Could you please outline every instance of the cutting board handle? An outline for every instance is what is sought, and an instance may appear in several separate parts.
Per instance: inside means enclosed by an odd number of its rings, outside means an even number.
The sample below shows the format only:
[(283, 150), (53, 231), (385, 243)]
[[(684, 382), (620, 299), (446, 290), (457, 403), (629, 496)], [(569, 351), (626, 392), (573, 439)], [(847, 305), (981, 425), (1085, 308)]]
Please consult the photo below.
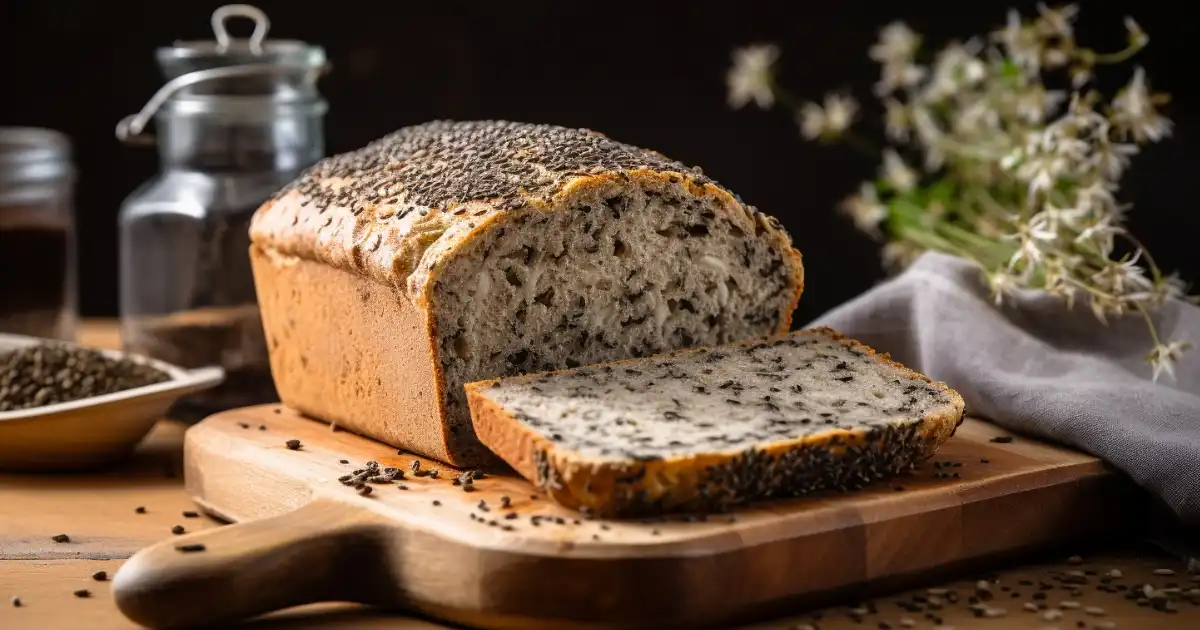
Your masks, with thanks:
[(318, 499), (287, 514), (178, 536), (138, 552), (114, 576), (113, 591), (117, 606), (130, 620), (157, 630), (218, 626), (297, 605), (327, 601), (346, 601), (373, 604), (379, 600), (375, 585), (390, 583), (380, 520), (372, 512)]

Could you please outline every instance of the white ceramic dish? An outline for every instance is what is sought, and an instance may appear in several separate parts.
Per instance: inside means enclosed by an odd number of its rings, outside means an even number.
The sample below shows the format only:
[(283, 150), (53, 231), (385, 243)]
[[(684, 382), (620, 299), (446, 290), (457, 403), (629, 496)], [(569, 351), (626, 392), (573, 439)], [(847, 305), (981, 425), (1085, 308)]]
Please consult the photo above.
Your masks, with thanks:
[[(217, 366), (189, 370), (136, 355), (110, 350), (100, 350), (104, 354), (113, 358), (127, 357), (163, 370), (172, 377), (168, 381), (95, 397), (23, 410), (0, 412), (0, 470), (23, 471), (78, 470), (108, 465), (128, 455), (176, 400), (185, 395), (216, 386), (224, 380), (224, 371)], [(0, 334), (0, 353), (48, 341), (43, 339), (16, 335)]]

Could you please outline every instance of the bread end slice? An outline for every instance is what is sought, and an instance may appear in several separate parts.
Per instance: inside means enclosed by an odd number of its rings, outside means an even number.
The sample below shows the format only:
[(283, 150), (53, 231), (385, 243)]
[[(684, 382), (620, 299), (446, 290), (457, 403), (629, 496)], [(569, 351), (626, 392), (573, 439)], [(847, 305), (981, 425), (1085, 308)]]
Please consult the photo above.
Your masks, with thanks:
[[(720, 512), (756, 500), (800, 496), (825, 490), (845, 491), (897, 475), (933, 455), (963, 421), (965, 404), (960, 395), (944, 383), (934, 381), (826, 327), (709, 349), (686, 350), (660, 356), (468, 384), (466, 390), (475, 430), (483, 444), (561, 505), (598, 517), (647, 516), (679, 511)], [(859, 361), (846, 370), (870, 364), (903, 390), (921, 383), (936, 400), (918, 415), (889, 417), (886, 412), (860, 427), (805, 425), (806, 430), (750, 443), (678, 453), (632, 453), (627, 456), (597, 456), (555, 439), (554, 418), (535, 420), (541, 427), (530, 426), (531, 417), (497, 395), (500, 388), (550, 383), (589, 371), (652, 371), (655, 367), (683, 371), (689, 366), (708, 365), (720, 368), (731, 356), (796, 343), (800, 349), (806, 344), (831, 343)], [(653, 406), (667, 399), (677, 405), (688, 404), (659, 391), (661, 396), (635, 394), (634, 405)], [(819, 363), (808, 377), (817, 389), (846, 377), (824, 374)], [(731, 364), (715, 375), (721, 379), (745, 367)], [(697, 362), (705, 353), (722, 354), (723, 360)], [(799, 365), (789, 365), (779, 374), (804, 374)], [(809, 411), (775, 410), (774, 415), (810, 415)], [(748, 382), (748, 391), (781, 388)], [(687, 423), (669, 428), (673, 431), (689, 431)], [(869, 388), (861, 392), (865, 400), (873, 397)], [(609, 404), (593, 399), (592, 406)]]

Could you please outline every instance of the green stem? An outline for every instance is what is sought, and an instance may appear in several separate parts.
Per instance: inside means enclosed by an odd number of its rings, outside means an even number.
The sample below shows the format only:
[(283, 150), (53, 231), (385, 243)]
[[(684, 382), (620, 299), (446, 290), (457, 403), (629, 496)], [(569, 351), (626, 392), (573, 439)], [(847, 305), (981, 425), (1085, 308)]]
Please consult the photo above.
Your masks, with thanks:
[(1141, 314), (1147, 325), (1147, 327), (1153, 342), (1156, 347), (1162, 345), (1157, 334), (1156, 328), (1148, 311), (1140, 304), (1135, 303), (1135, 307)]
[(1130, 59), (1143, 49), (1144, 45), (1131, 44), (1124, 49), (1113, 53), (1098, 53), (1091, 50), (1089, 57), (1094, 63), (1101, 64), (1118, 64)]

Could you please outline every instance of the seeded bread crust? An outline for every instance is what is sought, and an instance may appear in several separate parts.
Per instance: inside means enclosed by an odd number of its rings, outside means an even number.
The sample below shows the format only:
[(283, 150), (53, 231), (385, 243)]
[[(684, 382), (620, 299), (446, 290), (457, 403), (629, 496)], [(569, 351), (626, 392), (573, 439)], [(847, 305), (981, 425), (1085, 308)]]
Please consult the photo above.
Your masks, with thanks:
[[(820, 335), (863, 353), (864, 357), (895, 368), (906, 378), (926, 383), (943, 394), (949, 402), (922, 416), (918, 422), (896, 423), (864, 430), (829, 429), (801, 437), (760, 444), (748, 449), (712, 451), (641, 461), (596, 459), (562, 447), (522, 421), (491, 396), (488, 390), (502, 383), (527, 383), (545, 375), (535, 374), (466, 384), (466, 390), (477, 435), (493, 452), (562, 505), (592, 515), (604, 517), (646, 516), (678, 511), (724, 511), (741, 504), (765, 498), (794, 497), (825, 490), (847, 490), (898, 474), (931, 456), (953, 434), (964, 418), (965, 404), (960, 395), (944, 383), (934, 381), (829, 328), (822, 327), (766, 339), (750, 340), (727, 346), (730, 350), (801, 335)], [(652, 358), (612, 362), (612, 366), (645, 366)], [(671, 358), (685, 357), (711, 349), (688, 349), (663, 356)], [(568, 374), (571, 370), (560, 370), (548, 374)]]
[[(440, 121), (402, 129), (360, 150), (321, 161), (259, 209), (251, 222), (251, 254), (276, 385), (284, 403), (306, 414), (350, 430), (457, 466), (486, 466), (496, 461), (474, 436), (461, 388), (452, 377), (462, 372), (473, 379), (563, 366), (561, 358), (528, 363), (451, 371), (454, 338), (472, 342), (471, 334), (447, 328), (447, 274), (496, 240), (496, 235), (549, 215), (571, 212), (609, 195), (635, 191), (638, 195), (680, 199), (714, 209), (716, 219), (752, 239), (779, 261), (772, 266), (782, 288), (770, 298), (768, 312), (741, 328), (756, 335), (787, 331), (805, 283), (801, 258), (776, 220), (757, 211), (698, 171), (647, 150), (615, 142), (593, 131), (495, 121), (457, 123)], [(601, 360), (638, 356), (639, 348), (610, 344)], [(685, 334), (654, 351), (692, 345)], [(353, 356), (371, 357), (373, 366), (353, 366)], [(745, 332), (721, 332), (731, 340), (748, 336)], [(380, 344), (406, 349), (401, 358)], [(627, 277), (601, 280), (621, 284)], [(750, 314), (734, 309), (731, 318)]]

